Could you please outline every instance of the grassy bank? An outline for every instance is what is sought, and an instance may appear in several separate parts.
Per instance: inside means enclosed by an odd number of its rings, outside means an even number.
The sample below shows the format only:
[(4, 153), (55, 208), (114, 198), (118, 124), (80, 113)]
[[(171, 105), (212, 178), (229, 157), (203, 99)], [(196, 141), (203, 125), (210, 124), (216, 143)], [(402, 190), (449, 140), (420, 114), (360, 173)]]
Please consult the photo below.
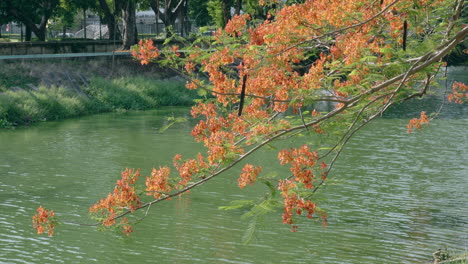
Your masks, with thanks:
[(56, 120), (105, 112), (128, 110), (141, 110), (152, 109), (164, 106), (188, 106), (193, 104), (193, 100), (199, 97), (196, 92), (186, 89), (184, 81), (174, 76), (173, 72), (160, 68), (156, 65), (143, 66), (138, 62), (128, 57), (114, 59), (108, 58), (32, 60), (16, 61), (0, 61), (0, 128), (11, 127), (30, 124), (39, 121)]
[(87, 86), (82, 86), (80, 93), (68, 88), (55, 86), (51, 87), (40, 85), (37, 90), (8, 90), (0, 94), (0, 127), (10, 127), (20, 125), (25, 125), (40, 121), (53, 120), (105, 112), (125, 110), (142, 110), (156, 108), (162, 106), (178, 106), (191, 105), (197, 96), (196, 92), (187, 90), (181, 80), (156, 80), (145, 77), (127, 77), (108, 80), (101, 77), (93, 77)]

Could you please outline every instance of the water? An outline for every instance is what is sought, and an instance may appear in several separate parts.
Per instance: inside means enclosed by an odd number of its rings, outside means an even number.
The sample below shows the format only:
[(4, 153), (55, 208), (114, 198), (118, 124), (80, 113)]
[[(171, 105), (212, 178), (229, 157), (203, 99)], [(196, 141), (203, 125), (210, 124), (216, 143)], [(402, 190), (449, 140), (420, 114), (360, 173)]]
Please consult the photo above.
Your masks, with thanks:
[[(70, 225), (58, 225), (55, 237), (37, 236), (31, 225), (31, 217), (39, 205), (54, 209), (60, 218), (88, 223), (87, 208), (110, 191), (121, 170), (127, 167), (142, 168), (142, 174), (147, 175), (152, 167), (170, 161), (175, 153), (181, 153), (188, 157), (203, 149), (189, 137), (190, 124), (177, 125), (160, 135), (158, 129), (164, 125), (164, 117), (188, 115), (187, 108), (169, 108), (155, 111), (100, 115), (57, 122), (48, 122), (31, 127), (0, 131), (0, 263), (425, 263), (437, 248), (447, 246), (454, 252), (468, 251), (468, 182), (466, 178), (468, 174), (468, 106), (444, 106), (442, 115), (421, 132), (408, 135), (405, 126), (409, 117), (415, 117), (420, 109), (416, 108), (406, 117), (397, 109), (363, 129), (349, 144), (331, 176), (332, 184), (321, 191), (321, 206), (329, 213), (329, 225), (326, 229), (317, 223), (302, 224), (297, 233), (291, 233), (288, 226), (281, 224), (281, 211), (269, 216), (262, 222), (257, 235), (250, 245), (242, 245), (241, 239), (248, 223), (241, 218), (242, 211), (223, 211), (216, 209), (236, 199), (256, 199), (265, 189), (261, 185), (240, 190), (236, 185), (237, 172), (228, 173), (182, 198), (153, 206), (143, 222), (135, 226), (135, 232), (128, 238), (113, 232), (98, 232), (95, 228)], [(465, 79), (466, 68), (451, 69), (452, 76)], [(259, 163), (268, 161), (268, 155), (263, 154), (253, 157)], [(430, 105), (436, 109), (440, 100)], [(280, 171), (284, 168), (269, 168)]]

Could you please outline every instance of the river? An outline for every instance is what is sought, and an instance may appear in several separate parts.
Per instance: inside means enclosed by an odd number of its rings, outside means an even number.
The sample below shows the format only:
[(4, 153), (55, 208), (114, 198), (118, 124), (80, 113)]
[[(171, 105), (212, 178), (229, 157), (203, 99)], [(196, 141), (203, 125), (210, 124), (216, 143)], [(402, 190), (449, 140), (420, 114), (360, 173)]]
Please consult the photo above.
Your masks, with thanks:
[[(331, 184), (321, 191), (320, 204), (329, 214), (329, 225), (325, 229), (318, 223), (303, 223), (297, 233), (291, 233), (289, 227), (281, 223), (281, 212), (267, 216), (259, 225), (256, 237), (249, 245), (242, 244), (242, 236), (249, 222), (241, 218), (243, 211), (222, 211), (217, 208), (237, 199), (254, 199), (266, 191), (261, 185), (240, 190), (236, 184), (238, 172), (230, 172), (195, 190), (186, 196), (153, 206), (143, 221), (135, 226), (135, 232), (128, 238), (114, 232), (99, 232), (95, 228), (72, 225), (58, 225), (55, 237), (37, 236), (31, 225), (31, 217), (40, 204), (55, 211), (59, 218), (88, 223), (87, 212), (89, 206), (109, 192), (121, 171), (127, 167), (142, 169), (142, 174), (147, 176), (152, 167), (169, 162), (175, 153), (181, 153), (188, 157), (202, 150), (200, 146), (191, 139), (189, 123), (173, 126), (163, 133), (158, 133), (167, 116), (188, 116), (189, 108), (166, 108), (153, 111), (98, 115), (56, 122), (48, 122), (12, 130), (0, 130), (0, 263), (287, 263), (423, 263), (430, 261), (432, 252), (446, 246), (453, 252), (462, 253), (468, 251), (468, 107), (464, 105), (445, 105), (440, 116), (421, 132), (407, 134), (405, 127), (410, 117), (416, 117), (422, 107), (437, 109), (441, 102), (439, 95), (419, 102), (413, 110), (406, 105), (394, 109), (362, 130), (348, 145), (330, 177)], [(466, 66), (449, 69), (449, 81), (454, 79), (468, 81)], [(269, 163), (270, 156), (261, 154), (253, 157), (258, 163)]]

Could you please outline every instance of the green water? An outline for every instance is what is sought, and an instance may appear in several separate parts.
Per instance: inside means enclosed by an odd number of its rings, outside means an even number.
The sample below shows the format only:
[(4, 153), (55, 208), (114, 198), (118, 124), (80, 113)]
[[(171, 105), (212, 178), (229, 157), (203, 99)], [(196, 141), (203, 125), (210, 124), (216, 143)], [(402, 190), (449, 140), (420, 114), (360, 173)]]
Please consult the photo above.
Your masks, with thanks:
[[(350, 143), (330, 178), (337, 182), (321, 190), (323, 198), (321, 205), (329, 213), (329, 227), (323, 228), (320, 224), (308, 223), (301, 225), (298, 232), (292, 234), (289, 227), (281, 223), (281, 211), (268, 216), (259, 228), (259, 232), (251, 244), (243, 245), (240, 240), (247, 227), (246, 221), (241, 219), (242, 211), (223, 211), (216, 209), (234, 199), (254, 199), (265, 191), (262, 185), (241, 190), (236, 185), (238, 169), (224, 175), (195, 190), (189, 196), (153, 206), (143, 222), (135, 226), (135, 231), (128, 239), (114, 232), (98, 232), (95, 228), (70, 225), (58, 225), (55, 237), (37, 236), (31, 225), (31, 216), (40, 204), (53, 209), (60, 218), (89, 223), (87, 212), (89, 206), (108, 193), (124, 167), (142, 168), (142, 174), (147, 175), (152, 167), (169, 162), (177, 152), (189, 156), (203, 150), (189, 135), (191, 123), (172, 127), (161, 135), (158, 130), (168, 115), (188, 116), (189, 108), (167, 108), (155, 111), (100, 115), (57, 122), (47, 122), (31, 127), (12, 130), (0, 130), (0, 263), (285, 263), (425, 263), (437, 248), (447, 246), (454, 252), (468, 251), (468, 106), (445, 106), (440, 119), (435, 120), (421, 132), (408, 135), (405, 126), (409, 119), (397, 109), (366, 127)], [(260, 153), (254, 157), (255, 164), (273, 165), (272, 155)], [(437, 109), (440, 101), (436, 100), (430, 105)], [(284, 170), (284, 168), (266, 166), (271, 170)], [(456, 78), (467, 78), (455, 71)], [(417, 115), (417, 106), (413, 116)]]

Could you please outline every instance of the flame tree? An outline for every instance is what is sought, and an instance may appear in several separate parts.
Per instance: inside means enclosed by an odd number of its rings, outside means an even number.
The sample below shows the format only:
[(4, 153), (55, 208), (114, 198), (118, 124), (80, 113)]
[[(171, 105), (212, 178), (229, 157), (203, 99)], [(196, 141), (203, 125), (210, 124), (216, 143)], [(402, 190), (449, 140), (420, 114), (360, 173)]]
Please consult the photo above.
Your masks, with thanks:
[[(137, 184), (140, 177), (139, 170), (124, 170), (113, 191), (90, 208), (91, 215), (98, 220), (96, 225), (121, 227), (126, 234), (132, 231), (130, 215), (142, 209), (184, 193), (206, 183), (242, 162), (244, 166), (238, 173), (238, 186), (243, 189), (260, 179), (270, 187), (270, 193), (253, 206), (251, 214), (261, 214), (271, 211), (264, 208), (282, 207), (282, 222), (289, 225), (292, 231), (297, 231), (297, 224), (301, 219), (314, 218), (326, 225), (326, 213), (314, 200), (314, 195), (326, 181), (337, 159), (350, 138), (364, 126), (379, 116), (394, 104), (426, 94), (444, 63), (443, 58), (460, 43), (466, 39), (468, 28), (464, 25), (460, 16), (464, 4), (463, 0), (388, 0), (374, 1), (352, 0), (311, 0), (287, 6), (284, 1), (259, 1), (270, 12), (264, 22), (253, 21), (248, 14), (237, 15), (211, 37), (203, 37), (181, 48), (174, 46), (159, 50), (154, 47), (151, 40), (143, 41), (132, 52), (144, 65), (153, 61), (173, 69), (188, 79), (187, 88), (199, 90), (208, 96), (192, 108), (191, 115), (200, 119), (191, 132), (192, 136), (206, 147), (206, 152), (187, 158), (176, 154), (171, 165), (159, 165), (146, 177), (143, 189)], [(249, 164), (249, 156), (273, 142), (285, 140), (290, 147), (277, 152), (278, 162), (290, 169), (290, 173), (273, 177), (262, 177), (262, 164)], [(42, 207), (32, 221), (39, 232), (53, 228), (58, 220)], [(448, 99), (460, 103), (468, 98), (467, 85), (456, 83)], [(408, 123), (408, 133), (430, 122), (424, 111), (421, 115)], [(304, 137), (307, 144), (293, 145), (293, 137)]]

